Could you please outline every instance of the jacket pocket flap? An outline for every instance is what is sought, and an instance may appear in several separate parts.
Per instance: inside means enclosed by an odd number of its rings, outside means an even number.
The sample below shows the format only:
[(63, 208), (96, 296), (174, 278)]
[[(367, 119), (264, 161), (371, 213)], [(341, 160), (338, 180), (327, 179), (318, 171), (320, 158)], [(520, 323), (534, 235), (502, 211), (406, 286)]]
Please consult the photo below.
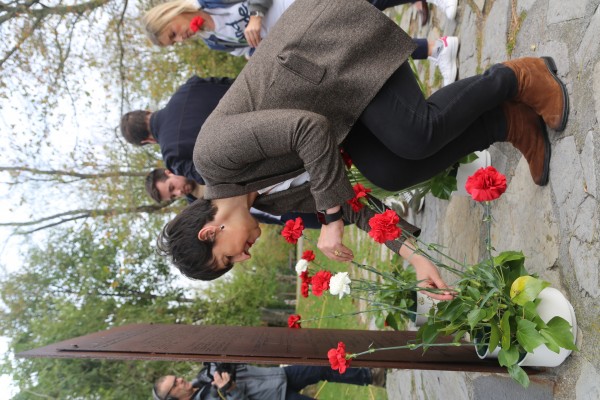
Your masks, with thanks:
[(277, 61), (286, 69), (314, 84), (319, 84), (322, 80), (325, 73), (325, 68), (314, 63), (296, 54), (289, 52), (285, 52), (277, 55)]

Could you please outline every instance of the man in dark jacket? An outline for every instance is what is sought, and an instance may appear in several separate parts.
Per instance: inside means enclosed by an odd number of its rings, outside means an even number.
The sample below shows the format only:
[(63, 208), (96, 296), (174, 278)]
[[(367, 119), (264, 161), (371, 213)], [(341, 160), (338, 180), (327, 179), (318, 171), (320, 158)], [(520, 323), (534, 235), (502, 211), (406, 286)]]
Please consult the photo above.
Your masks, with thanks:
[[(384, 369), (350, 368), (343, 374), (324, 366), (257, 367), (243, 364), (222, 364), (208, 363), (191, 383), (178, 376), (168, 375), (158, 378), (153, 387), (153, 400), (218, 400), (222, 399), (235, 400), (293, 400), (312, 399), (298, 393), (307, 386), (322, 381), (351, 384), (360, 386), (371, 385), (384, 387), (386, 374)], [(222, 371), (219, 365), (225, 365), (232, 371), (228, 372)]]
[(137, 146), (149, 144), (159, 144), (165, 165), (170, 171), (198, 182), (205, 183), (194, 167), (192, 159), (193, 151), (197, 136), (206, 119), (214, 109), (234, 81), (229, 78), (201, 78), (197, 76), (193, 76), (174, 93), (165, 107), (155, 112), (151, 112), (147, 110), (138, 110), (127, 113), (121, 117), (121, 132), (126, 141)]
[[(204, 186), (192, 179), (177, 175), (164, 168), (153, 169), (145, 178), (145, 187), (149, 196), (158, 203), (185, 197), (189, 204), (199, 199), (203, 197)], [(293, 220), (298, 217), (302, 218), (305, 227), (311, 229), (321, 229), (321, 224), (314, 213), (303, 213), (289, 212), (278, 215), (274, 215), (251, 208), (250, 213), (260, 222), (266, 224), (283, 225), (289, 220)]]

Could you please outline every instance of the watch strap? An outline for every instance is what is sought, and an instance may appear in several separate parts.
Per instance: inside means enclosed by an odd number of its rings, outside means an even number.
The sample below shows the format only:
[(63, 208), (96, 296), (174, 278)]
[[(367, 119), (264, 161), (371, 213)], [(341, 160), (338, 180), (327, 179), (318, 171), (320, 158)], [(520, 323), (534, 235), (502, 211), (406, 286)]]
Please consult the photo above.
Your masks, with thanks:
[(342, 210), (340, 207), (340, 210), (331, 214), (327, 214), (325, 211), (321, 211), (317, 212), (317, 217), (320, 223), (326, 225), (333, 222), (340, 220), (343, 216)]

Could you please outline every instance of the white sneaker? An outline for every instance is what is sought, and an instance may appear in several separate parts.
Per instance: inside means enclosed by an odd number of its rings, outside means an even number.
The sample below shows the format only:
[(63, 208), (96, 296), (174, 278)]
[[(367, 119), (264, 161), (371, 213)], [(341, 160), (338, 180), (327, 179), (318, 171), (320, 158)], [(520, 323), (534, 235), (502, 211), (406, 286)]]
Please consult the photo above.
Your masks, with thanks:
[(457, 10), (457, 6), (458, 0), (427, 0), (427, 2), (435, 5), (441, 9), (445, 12), (446, 16), (449, 20), (454, 20)]
[(450, 36), (444, 36), (437, 40), (431, 56), (427, 58), (437, 65), (443, 77), (443, 86), (446, 86), (456, 80), (457, 72), (457, 54), (459, 45), (459, 41), (458, 37)]

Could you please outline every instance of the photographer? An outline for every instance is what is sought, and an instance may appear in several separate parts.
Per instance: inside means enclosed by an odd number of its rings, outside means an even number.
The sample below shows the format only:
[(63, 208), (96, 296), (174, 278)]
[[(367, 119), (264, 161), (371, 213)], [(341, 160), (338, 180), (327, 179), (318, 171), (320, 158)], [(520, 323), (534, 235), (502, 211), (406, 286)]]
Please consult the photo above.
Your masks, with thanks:
[(238, 400), (262, 400), (266, 399), (295, 400), (309, 399), (311, 398), (298, 393), (307, 386), (322, 381), (342, 383), (365, 386), (370, 384), (385, 387), (385, 370), (381, 369), (355, 368), (350, 368), (342, 375), (326, 366), (257, 367), (244, 364), (212, 363), (205, 363), (204, 367), (193, 381), (189, 382), (181, 377), (170, 375), (163, 376), (156, 380), (153, 389), (153, 400), (221, 400), (225, 399)]

